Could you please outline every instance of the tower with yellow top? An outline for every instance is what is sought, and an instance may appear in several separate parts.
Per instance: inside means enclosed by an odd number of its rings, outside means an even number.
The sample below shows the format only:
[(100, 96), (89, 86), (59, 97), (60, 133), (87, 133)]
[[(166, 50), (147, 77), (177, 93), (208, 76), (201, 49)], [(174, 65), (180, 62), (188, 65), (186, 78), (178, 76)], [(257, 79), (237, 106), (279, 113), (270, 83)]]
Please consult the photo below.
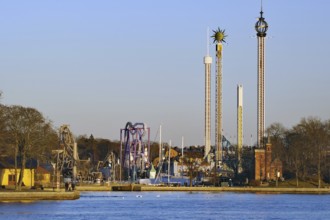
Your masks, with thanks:
[(215, 45), (216, 43), (216, 95), (215, 100), (216, 113), (215, 133), (215, 141), (216, 151), (215, 153), (216, 165), (220, 165), (222, 162), (222, 155), (223, 157), (222, 148), (222, 138), (223, 134), (222, 129), (222, 47), (222, 43), (225, 42), (225, 37), (226, 39), (227, 35), (225, 35), (225, 30), (221, 30), (219, 27), (217, 30), (213, 31), (214, 33), (212, 37), (214, 40)]

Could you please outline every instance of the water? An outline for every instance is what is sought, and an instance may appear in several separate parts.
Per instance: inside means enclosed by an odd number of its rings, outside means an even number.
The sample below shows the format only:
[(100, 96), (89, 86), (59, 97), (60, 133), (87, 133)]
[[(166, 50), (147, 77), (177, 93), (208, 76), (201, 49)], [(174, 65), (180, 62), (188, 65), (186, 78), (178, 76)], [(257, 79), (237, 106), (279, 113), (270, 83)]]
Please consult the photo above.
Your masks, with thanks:
[(79, 219), (144, 219), (239, 219), (326, 219), (330, 219), (330, 195), (263, 194), (210, 192), (195, 192), (191, 193), (187, 192), (82, 192), (80, 200), (68, 201), (44, 201), (30, 202), (0, 203), (0, 219), (26, 219), (30, 220), (45, 219), (70, 219), (74, 220)]

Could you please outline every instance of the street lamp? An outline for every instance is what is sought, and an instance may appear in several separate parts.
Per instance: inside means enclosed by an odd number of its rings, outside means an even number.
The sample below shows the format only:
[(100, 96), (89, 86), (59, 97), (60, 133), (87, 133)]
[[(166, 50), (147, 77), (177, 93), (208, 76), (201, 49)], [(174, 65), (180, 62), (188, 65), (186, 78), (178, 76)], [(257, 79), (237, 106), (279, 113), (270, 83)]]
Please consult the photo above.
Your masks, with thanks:
[(278, 187), (278, 180), (280, 176), (280, 173), (276, 168), (275, 172), (276, 180), (276, 187)]
[(55, 171), (56, 163), (51, 163), (51, 164), (53, 168), (53, 182), (52, 180), (53, 191), (55, 191), (54, 183), (55, 179)]

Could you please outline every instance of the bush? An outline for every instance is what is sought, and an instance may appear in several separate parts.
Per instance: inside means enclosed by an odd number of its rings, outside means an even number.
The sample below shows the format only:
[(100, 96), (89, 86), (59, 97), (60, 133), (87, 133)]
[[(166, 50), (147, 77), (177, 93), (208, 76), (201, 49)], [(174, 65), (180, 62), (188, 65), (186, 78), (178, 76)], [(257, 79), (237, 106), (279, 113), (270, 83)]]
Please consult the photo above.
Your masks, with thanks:
[(249, 185), (250, 186), (256, 187), (261, 185), (261, 184), (260, 180), (250, 180)]

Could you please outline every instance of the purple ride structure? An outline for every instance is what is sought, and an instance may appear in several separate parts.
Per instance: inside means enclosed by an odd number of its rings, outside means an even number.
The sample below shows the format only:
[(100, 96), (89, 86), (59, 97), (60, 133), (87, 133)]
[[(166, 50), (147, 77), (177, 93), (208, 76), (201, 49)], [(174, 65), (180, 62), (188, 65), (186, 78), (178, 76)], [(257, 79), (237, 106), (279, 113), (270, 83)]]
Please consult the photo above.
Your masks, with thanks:
[(120, 179), (126, 181), (135, 182), (139, 179), (149, 178), (149, 172), (151, 167), (150, 158), (150, 130), (145, 123), (138, 123), (132, 124), (131, 122), (127, 122), (124, 129), (120, 129), (120, 150), (121, 166), (123, 169), (123, 173), (121, 170), (121, 175), (125, 175)]

